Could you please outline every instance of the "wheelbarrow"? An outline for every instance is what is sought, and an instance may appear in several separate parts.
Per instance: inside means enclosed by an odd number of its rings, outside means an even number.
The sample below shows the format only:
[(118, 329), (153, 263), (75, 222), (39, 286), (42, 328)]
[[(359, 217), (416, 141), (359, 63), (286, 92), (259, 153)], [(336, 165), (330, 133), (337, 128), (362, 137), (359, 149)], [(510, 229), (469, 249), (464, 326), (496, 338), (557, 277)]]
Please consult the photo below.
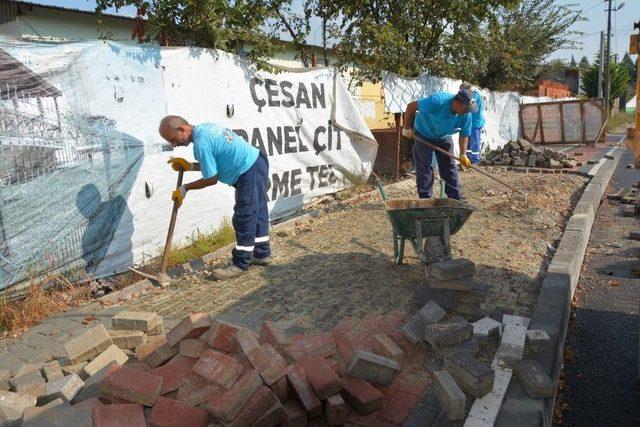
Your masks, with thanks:
[(423, 265), (430, 263), (427, 253), (430, 240), (438, 239), (442, 250), (441, 259), (451, 259), (450, 236), (458, 232), (476, 208), (465, 202), (444, 197), (444, 190), (445, 182), (441, 181), (440, 198), (424, 199), (388, 199), (381, 180), (376, 178), (376, 184), (385, 204), (385, 208), (393, 229), (394, 258), (397, 265), (401, 265), (403, 261), (405, 241), (409, 240)]

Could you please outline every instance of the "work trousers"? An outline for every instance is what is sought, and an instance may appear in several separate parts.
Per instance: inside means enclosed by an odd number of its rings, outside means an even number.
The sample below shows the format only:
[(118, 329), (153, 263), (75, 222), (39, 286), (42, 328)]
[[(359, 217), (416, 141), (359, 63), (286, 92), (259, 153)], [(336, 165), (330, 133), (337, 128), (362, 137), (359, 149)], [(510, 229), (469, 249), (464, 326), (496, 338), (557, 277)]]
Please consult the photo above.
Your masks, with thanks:
[(482, 127), (476, 127), (472, 129), (471, 134), (469, 137), (467, 151), (467, 156), (473, 164), (478, 164), (480, 160), (481, 152), (481, 143)]
[[(434, 154), (439, 168), (440, 176), (445, 182), (445, 192), (447, 197), (459, 200), (462, 198), (461, 194), (457, 168), (453, 159), (440, 152), (434, 150), (419, 141), (415, 140), (413, 144), (413, 154), (415, 165), (417, 190), (420, 198), (431, 198), (433, 194), (434, 172), (432, 162)], [(448, 152), (451, 150), (451, 140), (447, 138), (439, 139), (430, 139), (416, 133), (418, 137)]]
[(232, 261), (234, 265), (243, 270), (247, 270), (250, 265), (250, 261), (252, 254), (255, 258), (262, 259), (270, 256), (270, 246), (268, 233), (269, 225), (269, 217), (266, 192), (267, 186), (269, 165), (266, 155), (261, 152), (253, 165), (241, 175), (233, 186), (235, 190), (235, 203), (232, 221), (236, 236), (236, 246), (232, 252)]

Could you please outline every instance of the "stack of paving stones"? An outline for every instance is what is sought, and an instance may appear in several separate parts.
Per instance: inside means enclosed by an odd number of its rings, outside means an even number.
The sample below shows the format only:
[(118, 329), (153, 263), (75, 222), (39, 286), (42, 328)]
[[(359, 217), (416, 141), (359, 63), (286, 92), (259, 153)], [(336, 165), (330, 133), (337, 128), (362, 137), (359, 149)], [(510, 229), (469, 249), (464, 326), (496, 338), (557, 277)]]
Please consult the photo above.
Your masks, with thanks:
[[(540, 365), (532, 360), (523, 360), (526, 345), (528, 352), (543, 351), (550, 343), (549, 335), (543, 330), (528, 330), (529, 318), (504, 314), (501, 322), (489, 317), (485, 317), (471, 323), (456, 314), (449, 314), (434, 301), (430, 301), (403, 324), (402, 331), (408, 340), (414, 343), (426, 342), (428, 348), (441, 357), (442, 363), (433, 374), (432, 393), (442, 409), (442, 415), (450, 421), (460, 421), (466, 418), (469, 425), (493, 425), (513, 372), (531, 396), (537, 398), (551, 397), (555, 391), (554, 383)], [(486, 363), (487, 355), (480, 357), (481, 348), (485, 348), (488, 341), (499, 341), (492, 363)], [(476, 399), (470, 407), (467, 402)]]
[(485, 300), (488, 289), (488, 285), (474, 281), (475, 265), (471, 260), (463, 258), (444, 260), (426, 266), (427, 281), (426, 282), (427, 292), (434, 301), (438, 303), (446, 310), (453, 309), (456, 313), (469, 318), (477, 318), (482, 312), (482, 304)]
[(583, 164), (573, 158), (548, 148), (536, 146), (521, 138), (516, 141), (511, 141), (500, 148), (490, 151), (480, 163), (480, 165), (489, 166), (507, 166), (537, 168), (553, 169), (574, 168)]
[(622, 189), (616, 193), (606, 195), (609, 200), (619, 201), (621, 209), (621, 214), (626, 217), (635, 217), (640, 211), (640, 181), (629, 188)]
[(247, 328), (216, 319), (206, 313), (195, 313), (186, 317), (165, 335), (161, 317), (154, 313), (123, 311), (112, 318), (112, 331), (100, 324), (65, 343), (66, 358), (41, 365), (25, 365), (12, 376), (0, 371), (0, 384), (5, 391), (0, 391), (0, 426), (179, 426), (184, 427), (214, 425), (237, 426), (368, 425), (402, 425), (426, 389), (429, 376), (423, 365), (426, 350), (408, 341), (400, 330), (406, 313), (394, 311), (386, 315), (370, 315), (361, 320), (347, 318), (340, 321), (330, 333), (288, 336), (274, 322), (263, 322), (258, 334)]

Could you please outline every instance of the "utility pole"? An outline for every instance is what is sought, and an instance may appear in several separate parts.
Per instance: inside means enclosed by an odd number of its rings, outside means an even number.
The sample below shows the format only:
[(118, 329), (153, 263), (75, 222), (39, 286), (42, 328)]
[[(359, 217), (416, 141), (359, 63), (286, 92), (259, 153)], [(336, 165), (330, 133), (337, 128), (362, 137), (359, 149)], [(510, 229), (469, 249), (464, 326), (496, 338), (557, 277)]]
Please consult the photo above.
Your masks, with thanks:
[(602, 30), (600, 33), (600, 48), (598, 77), (598, 82), (597, 95), (598, 99), (603, 97), (603, 80), (604, 58), (605, 53), (604, 46), (604, 33)]
[[(605, 69), (605, 76), (606, 80), (605, 89), (605, 105), (608, 118), (610, 114), (610, 107), (609, 109), (610, 101), (610, 64), (611, 24), (612, 0), (608, 0), (608, 4), (607, 15), (608, 13), (607, 22), (606, 51), (606, 54), (604, 60), (606, 60)], [(603, 59), (601, 57), (601, 62)]]

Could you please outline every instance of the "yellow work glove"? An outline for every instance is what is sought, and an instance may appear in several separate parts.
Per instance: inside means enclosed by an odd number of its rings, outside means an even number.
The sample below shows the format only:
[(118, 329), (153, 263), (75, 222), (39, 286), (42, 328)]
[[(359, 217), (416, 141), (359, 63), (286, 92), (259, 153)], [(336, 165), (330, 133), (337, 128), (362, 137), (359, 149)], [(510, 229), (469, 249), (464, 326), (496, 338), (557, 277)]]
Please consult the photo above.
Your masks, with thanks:
[(414, 133), (413, 134), (413, 129), (409, 128), (404, 128), (404, 126), (401, 132), (403, 137), (407, 138), (408, 139), (413, 139)]
[(462, 154), (459, 159), (460, 159), (460, 164), (464, 167), (468, 169), (471, 168), (472, 164), (469, 158), (464, 154)]
[(172, 194), (172, 201), (177, 202), (177, 206), (180, 207), (186, 195), (187, 191), (186, 187), (183, 185), (174, 190)]
[(193, 164), (186, 160), (186, 159), (178, 157), (177, 158), (171, 157), (168, 161), (167, 163), (170, 164), (175, 171), (181, 171), (179, 170), (189, 171), (193, 169)]

